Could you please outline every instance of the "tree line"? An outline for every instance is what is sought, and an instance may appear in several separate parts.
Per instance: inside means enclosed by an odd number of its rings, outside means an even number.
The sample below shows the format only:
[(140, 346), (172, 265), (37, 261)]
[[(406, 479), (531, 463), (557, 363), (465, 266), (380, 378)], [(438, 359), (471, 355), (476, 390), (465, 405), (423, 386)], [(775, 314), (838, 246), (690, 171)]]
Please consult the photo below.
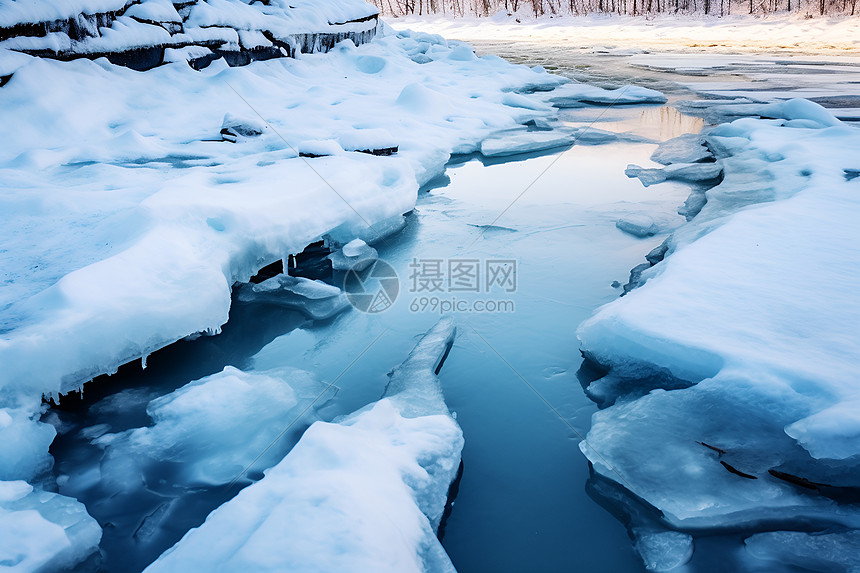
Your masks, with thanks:
[(383, 14), (388, 16), (437, 14), (455, 17), (474, 16), (487, 16), (503, 10), (512, 13), (526, 11), (536, 17), (544, 15), (584, 15), (596, 13), (638, 16), (660, 14), (701, 14), (721, 16), (742, 13), (757, 15), (780, 14), (800, 14), (808, 17), (830, 15), (858, 15), (858, 0), (370, 0)]

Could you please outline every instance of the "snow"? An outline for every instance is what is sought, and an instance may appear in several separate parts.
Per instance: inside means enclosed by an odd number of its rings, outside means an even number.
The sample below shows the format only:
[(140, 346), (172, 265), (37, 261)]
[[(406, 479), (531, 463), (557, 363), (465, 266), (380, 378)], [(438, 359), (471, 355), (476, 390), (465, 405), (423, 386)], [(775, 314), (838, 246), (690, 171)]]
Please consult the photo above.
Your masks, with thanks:
[(573, 145), (576, 141), (577, 131), (535, 131), (531, 132), (523, 130), (510, 132), (501, 132), (494, 137), (485, 139), (481, 144), (481, 153), (487, 157), (497, 157), (549, 150)]
[(132, 3), (128, 0), (0, 0), (0, 28), (9, 28), (21, 23), (38, 23), (71, 18), (81, 14), (91, 15), (95, 14), (122, 10), (126, 5)]
[(598, 105), (663, 104), (668, 99), (661, 93), (652, 89), (637, 86), (627, 85), (613, 89), (606, 89), (585, 84), (570, 83), (550, 93), (549, 103), (559, 108), (576, 107), (583, 103)]
[(392, 373), (384, 398), (334, 423), (317, 422), (309, 428), (289, 454), (260, 480), (211, 513), (202, 526), (193, 530), (145, 570), (150, 573), (204, 568), (208, 571), (372, 571), (402, 573), (413, 571), (454, 572), (454, 568), (435, 535), (446, 501), (448, 488), (457, 473), (463, 443), (462, 432), (446, 408), (434, 371), (454, 338), (453, 322), (444, 319), (421, 339), (406, 361)]
[[(237, 48), (241, 36), (249, 43), (261, 41), (254, 28), (186, 28), (181, 35), (122, 15), (99, 35), (74, 46), (67, 35), (53, 32), (43, 39), (11, 38), (0, 47), (0, 69), (12, 78), (0, 89), (0, 137), (16, 143), (0, 148), (0, 207), (5, 217), (0, 233), (0, 364), (0, 480), (50, 481), (51, 460), (48, 450), (57, 430), (41, 421), (41, 399), (81, 388), (86, 381), (190, 335), (216, 333), (227, 320), (235, 284), (242, 304), (272, 303), (297, 308), (313, 318), (329, 317), (347, 308), (342, 293), (324, 284), (281, 276), (257, 286), (245, 283), (261, 268), (322, 239), (345, 246), (357, 238), (369, 243), (401, 228), (421, 185), (440, 173), (452, 152), (474, 152), (484, 138), (537, 118), (551, 119), (557, 112), (533, 95), (534, 105), (512, 108), (510, 93), (528, 88), (551, 89), (566, 81), (542, 71), (475, 56), (469, 46), (424, 34), (385, 32), (359, 49), (350, 41), (341, 42), (327, 54), (302, 54), (229, 68), (222, 58), (197, 72), (186, 61), (207, 56), (207, 47), (187, 46), (167, 52), (167, 63), (143, 73), (111, 64), (106, 58), (58, 61), (9, 52), (14, 42), (45, 42), (60, 49), (113, 50), (170, 38), (174, 46), (217, 39)], [(231, 446), (218, 452), (194, 436), (204, 426), (228, 445), (267, 438), (294, 406), (278, 375), (229, 370), (190, 385), (149, 406), (154, 425), (113, 434), (105, 427), (90, 427), (85, 434), (107, 448), (103, 487), (127, 498), (129, 483), (157, 488), (159, 471), (176, 471), (184, 485), (221, 483), (249, 458)], [(370, 425), (391, 422), (401, 433), (446, 436), (433, 455), (453, 463), (458, 428), (449, 417), (401, 420), (383, 404), (363, 419)], [(352, 30), (355, 25), (337, 23), (372, 12), (363, 2), (324, 3), (292, 2), (301, 18), (283, 24), (283, 32), (325, 16), (326, 30)], [(235, 27), (263, 12), (287, 13), (287, 2), (249, 4), (221, 1), (222, 14), (191, 13), (199, 21), (224, 16)], [(58, 9), (101, 9), (99, 3), (26, 3), (33, 10), (13, 15), (16, 22), (55, 18)], [(439, 515), (420, 502), (429, 517), (411, 515), (422, 544)], [(64, 493), (90, 488), (99, 468), (89, 475), (63, 477)], [(219, 418), (206, 415), (210, 396), (221, 396), (232, 408)], [(69, 552), (78, 561), (95, 542), (80, 538)], [(396, 145), (398, 152), (386, 157), (351, 152)], [(326, 148), (329, 157), (301, 158), (298, 151)], [(195, 452), (186, 466), (174, 464), (177, 452)], [(435, 541), (428, 546), (440, 564), (447, 559)], [(253, 437), (234, 430), (235, 423), (259, 429)], [(399, 481), (406, 456), (387, 475)], [(370, 258), (373, 249), (366, 244), (358, 258)], [(397, 449), (388, 437), (378, 436), (383, 446)]]
[[(802, 15), (753, 17), (742, 14), (719, 17), (692, 17), (685, 15), (650, 15), (645, 18), (594, 14), (586, 16), (510, 16), (500, 13), (490, 18), (476, 18), (470, 15), (454, 19), (438, 16), (412, 16), (392, 19), (391, 24), (469, 41), (526, 42), (554, 43), (569, 49), (581, 48), (591, 51), (604, 51), (622, 56), (628, 56), (650, 50), (670, 50), (692, 53), (687, 59), (697, 66), (699, 61), (726, 53), (735, 59), (738, 53), (757, 52), (819, 54), (860, 54), (860, 22), (853, 18), (822, 18), (804, 19)], [(762, 23), (767, 24), (767, 34), (762, 33)]]
[[(0, 254), (7, 279), (0, 297), (2, 333), (0, 386), (26, 388), (38, 393), (66, 392), (97, 375), (190, 334), (217, 331), (226, 320), (232, 283), (248, 279), (256, 270), (336, 230), (346, 243), (366, 232), (366, 224), (390, 226), (413, 207), (418, 186), (439, 173), (452, 150), (474, 150), (481, 139), (537, 113), (502, 104), (503, 93), (522, 85), (556, 86), (562, 79), (495, 59), (449, 60), (446, 56), (460, 45), (421, 35), (419, 41), (407, 34), (391, 35), (358, 49), (344, 42), (331, 54), (260, 62), (230, 70), (217, 61), (199, 73), (180, 62), (141, 73), (97, 61), (58, 62), (29, 58), (0, 93), (4, 136), (18, 142), (0, 152), (6, 221), (0, 236), (6, 252)], [(295, 156), (303, 141), (364, 137), (363, 144), (398, 143), (400, 152), (390, 158), (351, 153), (305, 160)], [(272, 128), (234, 145), (214, 142), (226, 113), (250, 119), (261, 115)], [(385, 58), (385, 67), (375, 75), (360, 71), (360, 57)], [(422, 44), (434, 60), (419, 66), (408, 55)], [(55, 90), (41, 89), (49, 77)], [(367, 106), (380, 110), (369, 118)], [(46, 365), (33, 372), (31, 363)]]
[[(813, 527), (860, 527), (860, 515), (854, 506), (839, 503), (841, 487), (856, 487), (857, 457), (860, 452), (860, 389), (855, 382), (860, 343), (855, 331), (860, 319), (857, 291), (860, 274), (860, 246), (855, 225), (860, 213), (856, 182), (848, 181), (843, 173), (860, 155), (860, 131), (842, 124), (811, 102), (791, 101), (777, 105), (758, 105), (754, 113), (775, 119), (742, 119), (715, 128), (704, 136), (710, 149), (717, 149), (726, 179), (705, 193), (707, 202), (698, 215), (672, 235), (665, 260), (643, 273), (644, 285), (604, 307), (580, 326), (579, 335), (585, 355), (610, 369), (610, 376), (591, 385), (614, 406), (597, 413), (582, 449), (600, 475), (618, 482), (661, 512), (669, 526), (688, 531), (738, 527), (772, 527), (803, 521)], [(790, 475), (814, 482), (815, 494), (791, 481)]]
[(24, 481), (0, 481), (0, 563), (5, 571), (20, 573), (53, 570), (61, 570), (77, 563), (98, 550), (98, 544), (101, 538), (101, 529), (95, 520), (89, 516), (82, 504), (70, 498), (46, 491), (36, 491)]

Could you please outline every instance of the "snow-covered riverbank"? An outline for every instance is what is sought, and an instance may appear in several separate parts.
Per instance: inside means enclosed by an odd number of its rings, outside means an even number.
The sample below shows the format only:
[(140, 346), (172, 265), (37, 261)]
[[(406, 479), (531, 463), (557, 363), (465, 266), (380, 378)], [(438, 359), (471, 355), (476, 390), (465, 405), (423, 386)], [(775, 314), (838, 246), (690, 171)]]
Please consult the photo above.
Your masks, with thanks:
[(500, 13), (488, 18), (467, 17), (454, 19), (438, 16), (410, 16), (388, 19), (391, 24), (399, 28), (410, 28), (440, 34), (448, 38), (470, 41), (503, 41), (557, 43), (572, 49), (611, 49), (619, 52), (649, 50), (706, 54), (759, 52), (792, 54), (860, 55), (860, 18), (852, 17), (806, 19), (800, 16), (782, 16), (754, 17), (746, 15), (715, 17), (680, 15), (664, 15), (652, 17), (634, 17), (610, 15), (571, 16), (535, 18), (526, 14), (510, 16)]

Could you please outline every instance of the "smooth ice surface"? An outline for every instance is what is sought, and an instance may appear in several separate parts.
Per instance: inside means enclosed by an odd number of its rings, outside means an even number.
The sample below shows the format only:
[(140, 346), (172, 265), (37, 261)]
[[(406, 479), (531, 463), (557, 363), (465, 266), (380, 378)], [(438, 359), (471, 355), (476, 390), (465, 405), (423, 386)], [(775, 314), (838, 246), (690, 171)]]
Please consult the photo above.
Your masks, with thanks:
[(315, 423), (282, 462), (266, 472), (265, 477), (213, 512), (202, 526), (189, 532), (180, 542), (147, 568), (147, 572), (176, 571), (204, 568), (209, 571), (388, 571), (395, 573), (414, 571), (455, 571), (435, 535), (450, 485), (456, 474), (463, 445), (463, 433), (449, 413), (434, 372), (454, 339), (453, 322), (444, 319), (422, 338), (405, 362), (393, 372), (384, 398), (335, 423)]

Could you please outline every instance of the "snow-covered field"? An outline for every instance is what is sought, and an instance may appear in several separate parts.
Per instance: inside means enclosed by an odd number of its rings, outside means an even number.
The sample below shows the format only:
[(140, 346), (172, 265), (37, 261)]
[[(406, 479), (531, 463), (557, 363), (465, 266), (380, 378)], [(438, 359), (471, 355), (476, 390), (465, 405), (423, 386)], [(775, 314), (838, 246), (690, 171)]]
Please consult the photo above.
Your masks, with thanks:
[(661, 15), (647, 18), (610, 15), (571, 16), (535, 18), (527, 14), (509, 15), (499, 13), (488, 18), (467, 17), (454, 19), (436, 16), (411, 16), (389, 19), (390, 23), (399, 28), (408, 28), (440, 34), (452, 39), (495, 41), (537, 42), (561, 44), (573, 49), (611, 48), (620, 51), (656, 50), (704, 54), (756, 52), (780, 53), (860, 55), (860, 21), (855, 17), (806, 19), (800, 16), (753, 17), (745, 15), (718, 17)]
[[(227, 320), (233, 286), (321, 238), (336, 249), (334, 264), (376, 260), (372, 244), (400, 228), (422, 185), (441, 173), (451, 154), (476, 152), (499, 157), (560, 147), (642, 138), (557, 122), (558, 108), (665, 102), (663, 94), (643, 87), (600, 89), (491, 56), (477, 57), (469, 46), (422, 32), (396, 32), (382, 24), (367, 34), (368, 8), (363, 2), (248, 4), (219, 0), (176, 11), (170, 2), (97, 0), (79, 3), (0, 0), (0, 139), (0, 270), (0, 564), (22, 572), (73, 566), (97, 550), (102, 529), (76, 500), (58, 494), (49, 448), (57, 430), (41, 420), (47, 398), (83, 388), (88, 380), (186, 337), (217, 333)], [(691, 558), (694, 532), (760, 531), (747, 539), (749, 558), (817, 567), (857, 567), (858, 473), (860, 469), (859, 300), (860, 132), (807, 100), (712, 109), (720, 119), (747, 116), (665, 146), (654, 156), (666, 169), (627, 169), (643, 181), (723, 181), (687, 202), (687, 219), (623, 297), (601, 309), (579, 329), (584, 354), (609, 372), (586, 389), (603, 407), (581, 447), (597, 472), (662, 512), (660, 519), (634, 515), (630, 527), (646, 566), (668, 571)], [(454, 326), (443, 319), (392, 375), (384, 398), (338, 421), (313, 424), (291, 452), (274, 420), (310, 418), (329, 388), (310, 373), (294, 369), (240, 370), (230, 366), (149, 403), (151, 425), (114, 433), (90, 427), (93, 442), (107, 451), (99, 472), (114, 496), (153, 488), (165, 464), (186, 460), (175, 487), (229, 484), (249, 470), (267, 474), (219, 509), (151, 566), (153, 571), (314, 569), (394, 571), (454, 569), (435, 535), (465, 439), (446, 405), (434, 373), (453, 341)], [(758, 21), (744, 18), (636, 21), (610, 17), (520, 22), (501, 16), (480, 22), (421, 20), (421, 28), (494, 40), (547, 38), (576, 47), (604, 45), (623, 51), (660, 47), (855, 53), (860, 47), (856, 20), (769, 20), (765, 37)], [(321, 319), (347, 306), (339, 288), (280, 276), (238, 289), (239, 301), (272, 297)], [(269, 36), (316, 35), (322, 27), (334, 34), (299, 49), (293, 44), (241, 67), (229, 67), (227, 52), (276, 47)], [(164, 65), (137, 72), (98, 55), (156, 48)], [(649, 221), (631, 215), (617, 225), (634, 236), (653, 234)], [(6, 31), (21, 23), (45, 26), (43, 35), (7, 37)], [(360, 36), (338, 36), (350, 22), (364, 24)], [(65, 61), (23, 54), (21, 49), (57, 56), (88, 56)]]

